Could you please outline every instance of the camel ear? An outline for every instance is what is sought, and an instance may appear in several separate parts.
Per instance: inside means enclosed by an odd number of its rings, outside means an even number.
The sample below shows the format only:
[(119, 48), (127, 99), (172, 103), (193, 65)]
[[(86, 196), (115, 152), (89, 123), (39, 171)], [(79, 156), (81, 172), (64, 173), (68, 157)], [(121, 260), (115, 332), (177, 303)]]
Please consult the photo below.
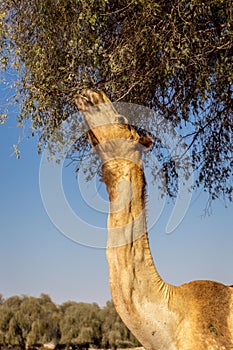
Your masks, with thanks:
[(87, 99), (83, 96), (82, 95), (79, 95), (75, 96), (74, 100), (77, 107), (78, 107), (79, 111), (85, 111), (90, 105), (90, 104)]
[(146, 151), (150, 149), (153, 145), (153, 141), (152, 137), (147, 135), (148, 136), (141, 136), (139, 140), (139, 143), (143, 145), (144, 147), (145, 145), (145, 149), (144, 150)]

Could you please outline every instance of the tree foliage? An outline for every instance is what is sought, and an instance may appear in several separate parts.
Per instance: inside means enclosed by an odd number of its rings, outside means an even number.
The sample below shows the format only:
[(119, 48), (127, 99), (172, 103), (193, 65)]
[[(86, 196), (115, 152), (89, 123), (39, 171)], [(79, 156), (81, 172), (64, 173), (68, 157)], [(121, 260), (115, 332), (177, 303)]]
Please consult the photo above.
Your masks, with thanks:
[(45, 343), (51, 341), (56, 345), (59, 338), (59, 318), (58, 309), (49, 297), (49, 296), (42, 294), (40, 298), (30, 297), (26, 296), (20, 297), (17, 296), (11, 297), (5, 300), (0, 307), (0, 331), (1, 339), (0, 343), (3, 345), (17, 345), (24, 349), (28, 346), (31, 346)]
[[(191, 154), (194, 167), (197, 171), (196, 186), (204, 186), (213, 198), (223, 195), (232, 199), (232, 184), (233, 148), (232, 96), (233, 76), (232, 71), (233, 27), (232, 0), (177, 0), (173, 1), (133, 0), (127, 3), (123, 1), (93, 0), (63, 0), (25, 1), (5, 0), (0, 3), (0, 62), (2, 70), (7, 71), (11, 68), (18, 73), (15, 83), (16, 93), (15, 100), (20, 104), (19, 122), (23, 123), (28, 117), (32, 122), (32, 134), (37, 130), (40, 134), (39, 151), (46, 142), (57, 126), (76, 110), (72, 98), (84, 88), (103, 89), (113, 101), (123, 101), (148, 106), (179, 130), (181, 130)], [(83, 137), (75, 145), (81, 154), (87, 149), (87, 138)], [(172, 167), (166, 162), (166, 173), (172, 175)], [(8, 110), (3, 110), (1, 122), (5, 122)], [(146, 121), (142, 116), (141, 125), (146, 129)]]
[(73, 347), (89, 348), (90, 343), (91, 344), (99, 347), (101, 340), (101, 324), (99, 316), (100, 310), (97, 304), (78, 303), (72, 302), (68, 302), (63, 304), (61, 308), (62, 312), (62, 316), (60, 324), (61, 334), (61, 343), (66, 344)]
[(59, 348), (86, 349), (90, 347), (101, 348), (112, 348), (135, 347), (139, 343), (122, 322), (115, 309), (112, 302), (107, 302), (105, 307), (101, 308), (95, 303), (90, 304), (86, 303), (70, 301), (66, 302), (59, 306), (55, 305), (48, 294), (41, 294), (39, 298), (26, 296), (21, 297), (17, 296), (10, 297), (4, 300), (1, 296), (0, 313), (0, 346), (14, 346), (19, 347), (23, 350), (37, 347), (41, 348), (48, 343), (51, 343)]
[(105, 348), (109, 348), (113, 349), (119, 347), (119, 348), (140, 346), (140, 344), (137, 340), (128, 329), (121, 320), (121, 319), (117, 313), (113, 304), (111, 301), (108, 301), (105, 307), (101, 310), (102, 328), (102, 346)]

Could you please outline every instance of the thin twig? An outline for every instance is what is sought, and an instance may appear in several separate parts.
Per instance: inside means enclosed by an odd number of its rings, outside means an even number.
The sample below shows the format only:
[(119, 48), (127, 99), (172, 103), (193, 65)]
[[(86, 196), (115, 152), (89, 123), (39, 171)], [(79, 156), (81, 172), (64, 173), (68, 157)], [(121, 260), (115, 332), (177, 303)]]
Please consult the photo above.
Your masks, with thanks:
[(121, 12), (122, 12), (130, 6), (132, 6), (130, 5), (134, 2), (133, 1), (126, 6), (121, 9), (111, 12), (108, 12), (99, 14), (99, 15), (104, 16), (106, 16), (114, 14)]

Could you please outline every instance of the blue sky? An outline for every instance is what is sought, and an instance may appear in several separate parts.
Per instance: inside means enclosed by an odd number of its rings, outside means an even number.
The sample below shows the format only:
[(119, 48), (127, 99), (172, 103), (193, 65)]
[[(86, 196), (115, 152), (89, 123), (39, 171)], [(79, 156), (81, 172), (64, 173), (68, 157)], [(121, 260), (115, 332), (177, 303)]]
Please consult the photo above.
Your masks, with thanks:
[[(27, 138), (27, 132), (23, 133), (21, 129), (16, 127), (15, 112), (11, 116), (5, 125), (0, 125), (0, 172), (1, 176), (0, 187), (1, 198), (0, 203), (0, 292), (5, 297), (24, 294), (38, 296), (42, 293), (48, 293), (57, 304), (70, 300), (89, 302), (96, 302), (101, 305), (111, 298), (108, 285), (108, 272), (105, 249), (85, 246), (85, 232), (80, 233), (80, 244), (67, 237), (54, 226), (44, 208), (40, 192), (39, 175), (41, 156), (37, 155), (36, 138)], [(149, 233), (151, 249), (158, 271), (167, 282), (177, 284), (183, 283), (195, 279), (212, 279), (228, 284), (233, 284), (233, 217), (232, 204), (225, 208), (224, 203), (219, 201), (212, 205), (212, 215), (203, 217), (203, 212), (206, 206), (207, 199), (201, 190), (193, 194), (191, 203), (185, 217), (172, 234), (165, 234), (165, 228), (173, 206), (172, 204), (166, 204), (158, 221), (151, 229)], [(78, 183), (72, 167), (63, 168), (63, 186), (67, 200), (76, 214), (91, 225), (96, 225), (102, 227), (101, 243), (106, 237), (106, 214), (102, 213), (97, 209), (90, 208), (85, 197), (87, 193), (93, 204), (102, 195), (105, 207), (106, 196), (103, 184), (97, 181), (96, 185), (84, 183), (82, 177)], [(21, 157), (18, 161), (14, 155), (12, 145), (17, 143), (19, 134), (22, 139), (20, 145)], [(149, 201), (148, 215), (153, 218), (156, 212), (156, 203), (151, 206)], [(77, 224), (77, 238), (80, 229)]]

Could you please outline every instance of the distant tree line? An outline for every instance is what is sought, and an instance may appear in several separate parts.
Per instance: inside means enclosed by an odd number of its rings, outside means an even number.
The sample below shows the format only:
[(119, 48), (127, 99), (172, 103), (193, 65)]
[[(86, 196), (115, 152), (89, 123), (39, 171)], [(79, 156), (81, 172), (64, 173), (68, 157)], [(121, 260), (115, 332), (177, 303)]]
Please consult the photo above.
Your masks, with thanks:
[(51, 346), (60, 349), (86, 349), (90, 347), (110, 349), (140, 346), (136, 339), (130, 332), (123, 323), (117, 313), (112, 302), (108, 301), (102, 309), (95, 303), (91, 304), (87, 303), (70, 301), (66, 302), (61, 305), (56, 305), (47, 294), (41, 294), (39, 298), (28, 296), (13, 296), (5, 299), (0, 295), (0, 348), (15, 347), (23, 350), (28, 349), (45, 348)]

